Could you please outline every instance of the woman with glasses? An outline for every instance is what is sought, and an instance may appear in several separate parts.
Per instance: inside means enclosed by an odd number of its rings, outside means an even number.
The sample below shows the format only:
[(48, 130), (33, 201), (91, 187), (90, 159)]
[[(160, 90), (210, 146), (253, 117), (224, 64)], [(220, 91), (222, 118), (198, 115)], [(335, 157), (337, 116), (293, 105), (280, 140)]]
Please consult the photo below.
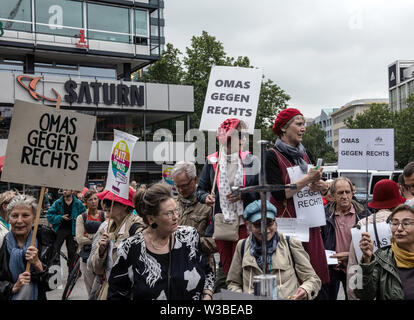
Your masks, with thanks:
[(360, 247), (363, 255), (359, 264), (363, 276), (361, 285), (354, 289), (355, 295), (360, 299), (367, 300), (371, 300), (375, 298), (378, 300), (414, 300), (414, 208), (404, 204), (394, 209), (389, 218), (389, 222), (392, 234), (391, 245), (383, 248), (379, 249), (374, 253), (374, 246), (369, 233), (363, 232)]
[[(309, 256), (304, 249), (301, 242), (293, 238), (287, 239), (282, 233), (278, 232), (275, 220), (276, 212), (276, 208), (267, 200), (267, 212), (266, 216), (267, 236), (267, 266), (268, 274), (277, 275), (278, 299), (310, 300), (316, 297), (321, 287), (321, 282), (311, 265), (309, 260)], [(250, 235), (247, 239), (241, 240), (238, 243), (229, 272), (227, 279), (228, 290), (253, 294), (253, 282), (254, 276), (263, 274), (261, 220), (261, 201), (257, 200), (247, 206), (244, 213)]]
[(108, 300), (211, 300), (213, 295), (214, 275), (202, 253), (200, 237), (196, 229), (189, 226), (178, 226), (178, 212), (169, 185), (162, 183), (158, 183), (145, 190), (138, 190), (135, 196), (134, 202), (136, 210), (148, 227), (124, 241), (118, 249), (118, 258), (112, 269), (109, 281)]

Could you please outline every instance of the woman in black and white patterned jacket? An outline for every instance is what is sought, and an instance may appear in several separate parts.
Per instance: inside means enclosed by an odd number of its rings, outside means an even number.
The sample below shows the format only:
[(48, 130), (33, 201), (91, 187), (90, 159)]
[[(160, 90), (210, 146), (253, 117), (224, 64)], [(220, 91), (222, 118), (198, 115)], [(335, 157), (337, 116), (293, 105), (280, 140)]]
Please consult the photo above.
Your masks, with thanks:
[(175, 202), (171, 193), (171, 188), (166, 184), (158, 183), (146, 190), (140, 190), (136, 193), (134, 201), (136, 210), (149, 227), (124, 241), (117, 251), (118, 258), (113, 267), (109, 279), (108, 300), (130, 299), (137, 300), (147, 299), (172, 300), (197, 300), (202, 299), (207, 300), (212, 299), (214, 280), (214, 274), (207, 262), (201, 250), (200, 236), (195, 228), (187, 226), (178, 226), (178, 216)]

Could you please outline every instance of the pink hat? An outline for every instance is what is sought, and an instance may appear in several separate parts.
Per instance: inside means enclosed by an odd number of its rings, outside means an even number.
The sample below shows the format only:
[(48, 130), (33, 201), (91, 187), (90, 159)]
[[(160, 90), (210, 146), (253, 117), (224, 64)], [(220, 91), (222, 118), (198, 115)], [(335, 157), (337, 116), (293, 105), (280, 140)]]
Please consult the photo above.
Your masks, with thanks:
[[(131, 207), (134, 208), (133, 201), (134, 196), (135, 194), (135, 190), (131, 187), (129, 187), (129, 195), (128, 200), (127, 200), (116, 195), (114, 197), (114, 202), (117, 202)], [(104, 190), (104, 191), (97, 194), (97, 197), (101, 200), (108, 200), (112, 201), (113, 194), (112, 192), (108, 190)]]
[(389, 209), (394, 208), (401, 204), (405, 202), (405, 198), (401, 196), (397, 183), (389, 179), (383, 179), (376, 183), (374, 187), (373, 194), (373, 201), (369, 202), (368, 205), (370, 208), (379, 209)]
[(287, 108), (278, 113), (273, 126), (272, 129), (275, 134), (279, 136), (281, 133), (281, 128), (291, 119), (295, 116), (298, 115), (303, 115), (298, 109), (292, 108)]

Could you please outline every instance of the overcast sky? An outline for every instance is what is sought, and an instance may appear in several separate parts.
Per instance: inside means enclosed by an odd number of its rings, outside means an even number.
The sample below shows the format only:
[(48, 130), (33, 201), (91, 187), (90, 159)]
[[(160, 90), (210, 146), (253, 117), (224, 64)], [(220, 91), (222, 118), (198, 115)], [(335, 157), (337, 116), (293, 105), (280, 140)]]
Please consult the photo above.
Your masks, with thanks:
[(262, 69), (265, 77), (271, 79), (291, 96), (289, 105), (300, 109), (306, 117), (315, 117), (319, 115), (322, 108), (340, 107), (354, 99), (381, 98), (388, 99), (387, 82), (388, 65), (396, 60), (414, 59), (414, 43), (412, 36), (412, 22), (414, 18), (414, 1), (409, 0), (231, 0), (165, 0), (165, 9), (164, 14), (166, 22), (165, 32), (166, 42), (171, 43), (185, 54), (185, 48), (190, 46), (192, 36), (200, 36), (203, 29), (223, 44), (225, 52), (230, 56), (248, 56), (252, 65)]

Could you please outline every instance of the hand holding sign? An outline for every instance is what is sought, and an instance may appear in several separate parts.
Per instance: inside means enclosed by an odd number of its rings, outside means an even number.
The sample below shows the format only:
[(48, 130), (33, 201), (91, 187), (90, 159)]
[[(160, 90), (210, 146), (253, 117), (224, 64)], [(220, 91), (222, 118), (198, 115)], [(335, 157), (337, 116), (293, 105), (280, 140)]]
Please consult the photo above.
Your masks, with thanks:
[(360, 248), (363, 254), (362, 257), (364, 263), (369, 263), (373, 254), (374, 250), (374, 245), (368, 232), (362, 232), (362, 237), (360, 241)]

